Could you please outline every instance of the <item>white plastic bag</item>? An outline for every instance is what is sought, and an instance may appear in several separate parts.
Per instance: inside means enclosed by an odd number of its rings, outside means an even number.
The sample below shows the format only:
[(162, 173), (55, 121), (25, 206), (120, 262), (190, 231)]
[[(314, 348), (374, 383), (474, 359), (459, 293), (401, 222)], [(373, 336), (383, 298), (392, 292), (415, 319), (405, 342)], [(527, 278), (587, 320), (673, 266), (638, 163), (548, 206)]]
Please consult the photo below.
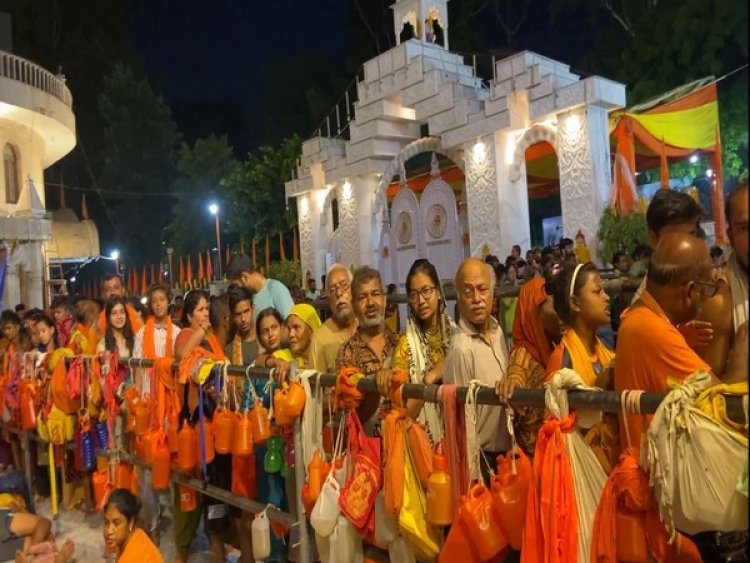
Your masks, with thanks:
[[(578, 560), (583, 562), (591, 560), (590, 549), (594, 518), (607, 478), (593, 451), (577, 430), (563, 435), (573, 477), (576, 505), (578, 532)], [(578, 373), (569, 369), (560, 369), (553, 376), (545, 385), (545, 404), (550, 415), (556, 418), (565, 418), (569, 416), (569, 408), (566, 389), (583, 389), (596, 390), (585, 385)]]
[(354, 527), (345, 516), (340, 515), (334, 530), (330, 538), (330, 554), (329, 563), (357, 563), (363, 561), (363, 551), (362, 542)]
[(385, 501), (382, 491), (376, 496), (375, 507), (375, 523), (374, 536), (375, 544), (382, 548), (388, 548), (391, 542), (395, 540), (398, 536), (398, 524), (395, 518), (389, 514), (385, 507)]
[(315, 531), (315, 539), (318, 555), (321, 563), (330, 563), (331, 559), (330, 546), (331, 540), (330, 536), (326, 537), (321, 536)]
[(339, 502), (340, 490), (340, 485), (336, 480), (333, 472), (330, 472), (323, 484), (318, 498), (312, 510), (310, 518), (310, 522), (316, 533), (318, 535), (324, 538), (331, 536), (337, 524), (340, 514)]
[(271, 553), (271, 548), (270, 525), (265, 510), (256, 516), (251, 525), (251, 529), (253, 556), (254, 560), (263, 560), (269, 557)]
[(680, 386), (669, 393), (656, 411), (646, 435), (647, 446), (642, 452), (641, 463), (648, 471), (661, 518), (672, 535), (676, 529), (691, 534), (707, 531), (735, 531), (748, 529), (748, 498), (737, 491), (737, 480), (744, 470), (748, 452), (748, 440), (729, 430), (692, 406), (696, 397), (711, 385), (710, 375), (703, 370), (686, 378)]

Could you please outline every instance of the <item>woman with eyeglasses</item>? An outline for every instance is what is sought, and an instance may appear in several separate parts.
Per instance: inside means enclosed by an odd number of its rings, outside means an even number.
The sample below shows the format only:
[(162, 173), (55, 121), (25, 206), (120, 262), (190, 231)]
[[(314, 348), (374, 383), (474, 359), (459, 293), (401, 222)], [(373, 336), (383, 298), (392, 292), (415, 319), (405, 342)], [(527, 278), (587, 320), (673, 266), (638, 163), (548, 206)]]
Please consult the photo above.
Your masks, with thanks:
[[(579, 374), (584, 384), (602, 389), (613, 389), (614, 352), (598, 338), (597, 331), (610, 323), (609, 299), (596, 266), (591, 262), (577, 265), (567, 264), (551, 283), (555, 311), (563, 326), (562, 339), (549, 358), (547, 365), (547, 379), (551, 378), (556, 371), (562, 368), (570, 368)], [(590, 444), (607, 475), (619, 458), (619, 439), (617, 418), (613, 415), (606, 414), (590, 428), (581, 428), (582, 420), (579, 416), (579, 426)]]
[[(436, 384), (442, 381), (446, 356), (454, 324), (446, 310), (446, 302), (435, 266), (426, 259), (419, 259), (414, 262), (407, 275), (406, 286), (409, 304), (406, 331), (401, 337), (394, 351), (393, 368), (406, 370), (409, 374), (409, 382), (414, 383)], [(425, 425), (433, 442), (437, 442), (443, 437), (442, 420), (435, 404), (409, 399), (406, 404), (410, 416)]]

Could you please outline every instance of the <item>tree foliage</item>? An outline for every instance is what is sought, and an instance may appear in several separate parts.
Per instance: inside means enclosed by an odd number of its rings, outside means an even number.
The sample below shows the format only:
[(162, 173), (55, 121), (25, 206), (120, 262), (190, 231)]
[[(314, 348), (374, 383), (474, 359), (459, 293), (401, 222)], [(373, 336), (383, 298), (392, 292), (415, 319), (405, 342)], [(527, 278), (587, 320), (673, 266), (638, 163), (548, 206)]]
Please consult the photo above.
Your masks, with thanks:
[(172, 208), (172, 218), (166, 230), (167, 245), (173, 247), (177, 255), (191, 254), (215, 247), (215, 223), (207, 208), (211, 201), (219, 205), (221, 218), (227, 210), (220, 187), (221, 180), (229, 176), (237, 163), (226, 138), (211, 135), (204, 139), (198, 139), (192, 147), (184, 143), (180, 147), (177, 165), (177, 178), (172, 186), (176, 201)]
[(113, 219), (124, 261), (139, 264), (157, 262), (162, 254), (163, 229), (168, 221), (171, 199), (168, 195), (175, 176), (176, 149), (180, 137), (166, 104), (144, 78), (139, 77), (128, 67), (117, 65), (105, 79), (104, 89), (99, 99), (99, 105), (104, 123), (103, 171), (102, 182), (107, 188), (107, 200), (113, 202)]
[(295, 205), (286, 206), (284, 185), (295, 165), (301, 149), (301, 142), (299, 137), (295, 135), (285, 139), (276, 147), (265, 145), (261, 146), (256, 153), (250, 153), (245, 161), (237, 165), (232, 172), (222, 183), (228, 207), (227, 230), (244, 239), (259, 239), (269, 234), (287, 231), (296, 223)]
[(620, 217), (612, 207), (608, 205), (601, 216), (597, 233), (598, 246), (597, 251), (599, 259), (602, 263), (611, 263), (613, 255), (617, 252), (623, 252), (630, 256), (637, 245), (644, 243), (647, 239), (647, 228), (645, 215), (637, 210)]

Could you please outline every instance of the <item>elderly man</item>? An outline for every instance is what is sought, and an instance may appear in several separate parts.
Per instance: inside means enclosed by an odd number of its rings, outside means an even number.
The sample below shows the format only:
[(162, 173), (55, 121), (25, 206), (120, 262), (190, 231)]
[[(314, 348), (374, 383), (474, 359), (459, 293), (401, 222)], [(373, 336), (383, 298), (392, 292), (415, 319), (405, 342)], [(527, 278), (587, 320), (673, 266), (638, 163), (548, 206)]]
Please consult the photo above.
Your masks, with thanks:
[[(495, 277), (490, 267), (479, 259), (469, 258), (462, 263), (457, 272), (455, 281), (459, 317), (458, 330), (452, 338), (446, 361), (444, 382), (465, 386), (474, 379), (493, 387), (506, 376), (508, 354), (502, 329), (491, 314)], [(489, 460), (494, 460), (498, 454), (506, 452), (510, 447), (510, 439), (505, 421), (505, 408), (479, 406), (476, 427), (479, 445)], [(488, 480), (487, 468), (481, 467), (483, 477)]]
[(727, 232), (732, 249), (727, 266), (726, 275), (718, 279), (718, 289), (715, 296), (707, 300), (698, 317), (701, 320), (711, 323), (714, 331), (714, 338), (699, 354), (709, 364), (717, 377), (724, 379), (728, 354), (733, 343), (736, 331), (748, 320), (748, 221), (749, 211), (748, 184), (744, 183), (730, 194), (726, 202)]
[(268, 278), (256, 270), (255, 265), (251, 259), (246, 254), (235, 254), (227, 266), (226, 274), (231, 286), (238, 287), (246, 287), (253, 295), (253, 323), (257, 318), (258, 314), (266, 308), (273, 307), (280, 313), (283, 318), (287, 317), (294, 303), (288, 288), (280, 281)]
[(313, 334), (311, 345), (311, 359), (313, 368), (321, 372), (332, 373), (336, 367), (336, 359), (340, 349), (354, 334), (358, 325), (352, 307), (352, 275), (348, 268), (340, 264), (335, 264), (330, 267), (326, 276), (326, 291), (332, 314)]
[[(360, 268), (355, 272), (351, 285), (354, 313), (358, 322), (358, 326), (352, 337), (341, 347), (336, 362), (336, 372), (345, 367), (353, 367), (367, 377), (376, 379), (380, 393), (384, 398), (388, 396), (391, 373), (390, 368), (393, 351), (398, 341), (398, 336), (385, 327), (386, 296), (380, 274), (377, 270), (365, 266)], [(367, 394), (357, 412), (365, 426), (365, 431), (372, 435), (377, 432), (379, 425), (377, 414), (380, 398), (374, 394)]]
[[(616, 351), (615, 390), (636, 389), (653, 392), (666, 392), (672, 383), (678, 383), (698, 370), (711, 370), (710, 366), (693, 351), (677, 328), (678, 324), (690, 322), (698, 314), (705, 300), (717, 294), (718, 282), (711, 279), (711, 259), (706, 242), (686, 233), (672, 232), (662, 235), (649, 265), (646, 288), (636, 303), (623, 314)], [(693, 538), (705, 561), (727, 560), (726, 555), (737, 555), (744, 551), (748, 533), (716, 534), (707, 531)], [(748, 348), (747, 324), (745, 322), (737, 332), (724, 379), (728, 383), (747, 380)], [(652, 416), (628, 416), (620, 425), (627, 424), (632, 445), (637, 457), (642, 433), (646, 429)], [(627, 433), (621, 431), (621, 448), (628, 448)]]

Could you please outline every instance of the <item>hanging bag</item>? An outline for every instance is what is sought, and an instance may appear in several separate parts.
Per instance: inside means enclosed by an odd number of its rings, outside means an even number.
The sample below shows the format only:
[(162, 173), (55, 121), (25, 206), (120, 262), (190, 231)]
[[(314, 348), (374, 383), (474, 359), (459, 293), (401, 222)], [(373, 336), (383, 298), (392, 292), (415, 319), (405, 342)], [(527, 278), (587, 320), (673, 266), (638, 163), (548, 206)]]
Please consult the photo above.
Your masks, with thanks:
[(347, 416), (347, 431), (349, 439), (349, 454), (351, 458), (351, 471), (341, 491), (339, 502), (342, 511), (352, 523), (356, 529), (362, 533), (368, 533), (374, 531), (374, 510), (375, 498), (382, 485), (380, 451), (380, 438), (366, 436), (360, 420), (356, 412), (350, 411)]
[[(339, 505), (340, 493), (340, 487), (335, 475), (335, 471), (330, 470), (321, 488), (321, 491), (310, 515), (310, 522), (317, 535), (323, 538), (328, 538), (333, 532), (337, 522), (341, 510)], [(341, 423), (334, 448), (334, 460), (340, 455), (343, 444), (343, 425)]]

